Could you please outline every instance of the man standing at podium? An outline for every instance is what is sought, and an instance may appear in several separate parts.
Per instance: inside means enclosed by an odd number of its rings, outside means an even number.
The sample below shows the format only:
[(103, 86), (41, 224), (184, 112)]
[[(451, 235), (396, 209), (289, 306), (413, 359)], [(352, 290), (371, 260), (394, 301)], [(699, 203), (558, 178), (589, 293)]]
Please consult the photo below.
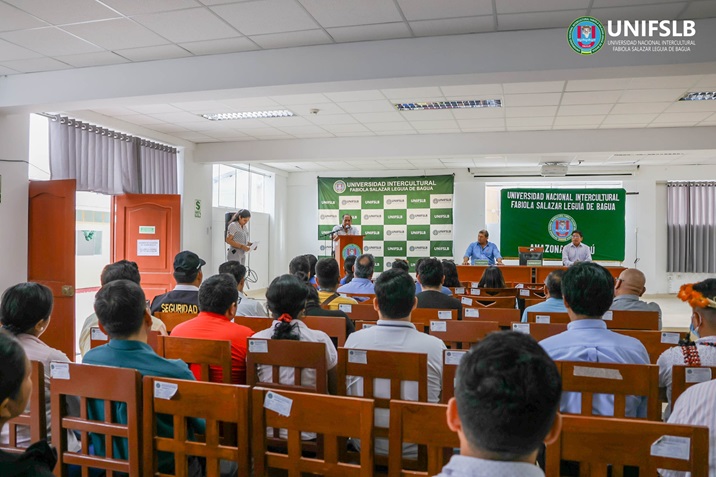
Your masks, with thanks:
[(342, 224), (338, 225), (333, 228), (332, 232), (334, 232), (333, 238), (334, 242), (338, 240), (338, 236), (343, 235), (358, 235), (359, 231), (357, 228), (352, 226), (352, 216), (349, 214), (344, 214)]
[(495, 265), (495, 263), (502, 265), (502, 257), (496, 245), (492, 242), (488, 242), (489, 232), (483, 229), (479, 231), (477, 242), (471, 243), (467, 249), (463, 258), (463, 265), (473, 264), (475, 260), (487, 260), (489, 265)]

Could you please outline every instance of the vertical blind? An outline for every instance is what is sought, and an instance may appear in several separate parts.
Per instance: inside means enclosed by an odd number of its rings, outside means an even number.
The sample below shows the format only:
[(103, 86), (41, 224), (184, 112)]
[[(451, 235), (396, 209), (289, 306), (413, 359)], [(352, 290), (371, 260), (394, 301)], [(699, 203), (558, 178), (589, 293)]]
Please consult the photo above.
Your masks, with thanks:
[(701, 182), (667, 182), (667, 272), (716, 273), (716, 182)]
[(51, 179), (75, 179), (77, 183), (77, 190), (97, 192), (112, 195), (131, 193), (160, 194), (178, 194), (177, 150), (174, 148), (110, 130), (70, 118), (57, 116), (50, 121), (50, 167)]

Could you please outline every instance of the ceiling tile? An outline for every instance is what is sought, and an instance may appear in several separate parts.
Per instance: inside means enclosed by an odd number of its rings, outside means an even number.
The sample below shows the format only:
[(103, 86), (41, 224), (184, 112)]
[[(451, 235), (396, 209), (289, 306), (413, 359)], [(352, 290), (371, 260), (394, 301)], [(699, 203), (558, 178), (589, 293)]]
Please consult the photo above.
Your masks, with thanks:
[(560, 101), (561, 95), (560, 93), (546, 93), (542, 94), (524, 94), (504, 95), (504, 104), (506, 107), (525, 106), (541, 106), (558, 105)]
[(679, 0), (593, 0), (592, 8), (619, 7), (634, 5), (642, 5), (664, 3), (671, 3)]
[(48, 26), (48, 24), (26, 13), (19, 9), (4, 3), (0, 3), (0, 32), (5, 31), (23, 30), (24, 29), (36, 28)]
[(142, 104), (138, 105), (131, 105), (127, 106), (127, 108), (138, 113), (147, 114), (155, 114), (164, 113), (181, 112), (182, 110), (176, 107), (169, 104)]
[(0, 65), (0, 75), (9, 75), (13, 74), (20, 73), (20, 71), (16, 70)]
[(429, 121), (412, 121), (411, 124), (414, 128), (420, 131), (425, 130), (450, 129), (459, 129), (458, 124), (455, 120), (433, 120)]
[(153, 130), (166, 133), (186, 132), (190, 130), (184, 127), (174, 124), (166, 123), (162, 122), (162, 123), (147, 125), (145, 126)]
[(390, 89), (384, 89), (380, 91), (389, 99), (396, 102), (404, 102), (409, 99), (416, 101), (426, 101), (430, 98), (429, 100), (435, 100), (434, 98), (444, 98), (444, 95), (439, 87), (433, 87), (398, 88)]
[(514, 83), (509, 83), (503, 84), (503, 90), (505, 94), (539, 93), (543, 93), (562, 92), (564, 87), (565, 81), (551, 81), (549, 82), (536, 82)]
[(652, 128), (656, 128), (687, 127), (691, 127), (696, 126), (697, 122), (695, 121), (688, 122), (668, 123), (660, 123), (654, 122), (646, 126)]
[(132, 19), (175, 43), (201, 41), (235, 37), (240, 37), (239, 33), (206, 8), (194, 8), (190, 9), (136, 16)]
[(300, 4), (293, 0), (265, 0), (259, 1), (245, 2), (211, 7), (215, 12), (246, 36), (316, 29), (319, 25), (304, 9)]
[[(369, 131), (367, 132), (338, 132), (334, 131), (333, 134), (337, 137), (342, 137), (371, 136), (375, 136), (375, 133)], [(336, 166), (335, 168), (341, 170), (345, 170), (341, 168)]]
[(387, 2), (383, 0), (343, 0), (339, 2), (332, 0), (299, 0), (309, 13), (325, 28), (358, 25), (381, 23), (399, 22), (403, 19), (394, 2)]
[[(498, 15), (498, 30), (523, 30), (553, 28), (563, 28), (566, 32), (566, 27), (575, 19), (586, 14), (586, 9), (582, 10), (569, 10), (549, 12), (526, 13), (512, 14), (502, 14)], [(538, 4), (535, 2), (530, 2), (530, 6)], [(522, 0), (518, 0), (522, 3)]]
[(504, 127), (505, 123), (503, 118), (498, 118), (496, 119), (470, 119), (458, 120), (458, 124), (463, 130), (470, 129), (492, 128), (499, 127)]
[(158, 60), (176, 58), (191, 56), (191, 54), (185, 50), (175, 45), (164, 45), (162, 46), (157, 46), (140, 48), (116, 50), (115, 52), (133, 61), (141, 61)]
[(97, 66), (115, 64), (126, 63), (128, 60), (109, 51), (99, 51), (101, 52), (79, 54), (75, 55), (57, 56), (56, 59), (65, 63), (69, 64), (74, 67), (82, 67)]
[(560, 106), (558, 112), (557, 111), (558, 116), (576, 116), (591, 115), (608, 114), (614, 105), (608, 104), (596, 104), (594, 105), (564, 105)]
[(410, 26), (413, 32), (417, 36), (434, 36), (475, 33), (490, 32), (495, 30), (495, 21), (493, 16), (479, 16), (472, 17), (429, 20), (415, 21), (411, 21)]
[(680, 89), (688, 89), (699, 81), (702, 77), (699, 75), (685, 75), (683, 76), (649, 77), (635, 78), (631, 79), (630, 83), (627, 89), (635, 90), (638, 89), (665, 89), (669, 88)]
[(407, 120), (418, 122), (425, 121), (448, 120), (455, 120), (451, 110), (424, 110), (422, 111), (407, 111), (399, 113)]
[(403, 118), (399, 112), (395, 111), (396, 112), (388, 112), (366, 113), (358, 113), (353, 115), (356, 120), (363, 123), (374, 123), (397, 122), (403, 122), (408, 123), (403, 120)]
[(258, 50), (259, 48), (256, 44), (249, 39), (244, 37), (234, 38), (182, 43), (178, 45), (196, 55), (208, 55), (229, 53)]
[(70, 66), (51, 58), (43, 57), (39, 58), (25, 59), (19, 60), (3, 61), (3, 66), (24, 73), (59, 70), (71, 68)]
[(368, 101), (340, 102), (338, 105), (342, 109), (348, 113), (352, 114), (357, 113), (390, 112), (395, 111), (395, 108), (390, 101), (383, 99), (384, 100)]
[(596, 91), (619, 90), (627, 89), (631, 78), (614, 78), (612, 79), (586, 80), (568, 80), (564, 91)]
[(677, 101), (684, 93), (685, 89), (650, 89), (648, 90), (625, 90), (619, 100), (620, 103), (647, 102)]
[(716, 101), (678, 101), (673, 103), (659, 103), (668, 105), (669, 106), (662, 111), (669, 112), (696, 112), (707, 111), (711, 112), (716, 111)]
[(451, 99), (493, 99), (501, 97), (503, 93), (502, 86), (501, 84), (477, 84), (475, 85), (459, 85), (441, 86), (440, 88), (445, 96)]
[[(645, 20), (645, 7), (641, 6), (633, 6), (631, 5), (626, 7), (602, 8), (591, 8), (591, 15), (599, 19), (606, 25), (608, 20)], [(688, 3), (684, 0), (683, 2), (654, 5), (648, 6), (648, 20), (676, 19), (679, 14)]]
[(442, 0), (439, 2), (432, 0), (398, 0), (398, 4), (402, 11), (408, 21), (467, 17), (472, 16), (493, 15), (493, 11), (492, 0)]
[(445, 128), (443, 129), (419, 129), (418, 133), (423, 134), (458, 134), (462, 132), (459, 128)]
[(299, 126), (293, 127), (289, 126), (283, 127), (277, 127), (282, 131), (289, 134), (294, 135), (320, 134), (325, 134), (326, 132), (323, 128), (313, 125), (309, 125), (305, 126)]
[(360, 91), (336, 92), (323, 93), (324, 95), (332, 101), (339, 102), (366, 101), (377, 100), (384, 100), (386, 97), (378, 90), (362, 90)]
[[(300, 104), (294, 104), (290, 105), (290, 110), (297, 115), (306, 117), (311, 120), (319, 116), (324, 116), (341, 115), (346, 113), (335, 103), (327, 103)], [(319, 111), (315, 114), (310, 111), (317, 110)]]
[(505, 116), (505, 108), (466, 108), (464, 109), (458, 109), (452, 110), (453, 116), (457, 119), (480, 119), (501, 118)]
[(293, 116), (295, 117), (268, 118), (260, 120), (265, 124), (272, 127), (280, 127), (281, 129), (285, 129), (289, 127), (317, 127), (306, 119), (302, 117)]
[(252, 130), (257, 129), (276, 129), (274, 128), (267, 128), (266, 124), (260, 120), (252, 119), (243, 119), (239, 120), (228, 121), (231, 123), (226, 125), (230, 127), (246, 132), (250, 135)]
[(674, 104), (669, 102), (658, 102), (654, 103), (639, 103), (619, 104), (615, 104), (610, 113), (613, 114), (641, 114), (660, 113), (668, 108), (668, 106)]
[(644, 122), (645, 123), (626, 123), (622, 124), (618, 123), (609, 123), (605, 120), (599, 127), (599, 129), (638, 129), (647, 127), (648, 123)]
[(710, 116), (711, 116), (711, 112), (693, 112), (689, 113), (664, 113), (658, 116), (654, 121), (656, 123), (671, 123), (694, 122), (698, 122), (704, 120)]
[(98, 22), (92, 22), (66, 26), (62, 28), (69, 32), (108, 50), (117, 50), (153, 46), (167, 44), (168, 41), (155, 33), (140, 25), (128, 19), (122, 18)]
[(711, 18), (716, 17), (716, 3), (712, 0), (701, 0), (699, 1), (694, 1), (690, 2), (687, 8), (679, 18), (690, 19)]
[(286, 95), (274, 96), (270, 97), (270, 99), (281, 105), (290, 106), (294, 104), (324, 103), (329, 101), (325, 95), (316, 93), (317, 94), (302, 94)]
[(532, 107), (508, 107), (505, 111), (507, 118), (528, 117), (539, 117), (554, 116), (557, 112), (558, 106), (534, 106)]
[(519, 127), (529, 127), (533, 126), (537, 127), (542, 126), (551, 126), (554, 120), (554, 117), (529, 117), (525, 118), (506, 118), (506, 125), (508, 128)]
[(1, 33), (0, 37), (15, 44), (48, 56), (54, 56), (78, 54), (100, 51), (100, 48), (92, 44), (82, 40), (62, 30), (54, 27), (36, 29)]
[(403, 131), (376, 131), (375, 134), (377, 136), (395, 136), (412, 135), (416, 135), (420, 134), (417, 131), (413, 130), (407, 130)]
[(362, 132), (369, 132), (369, 129), (363, 125), (355, 123), (357, 124), (333, 124), (323, 125), (324, 129), (332, 133), (345, 133), (349, 132), (353, 133)]
[[(532, 12), (565, 10), (565, 0), (542, 0), (538, 2), (526, 2), (523, 0), (496, 0), (496, 9), (498, 14), (527, 13)], [(569, 8), (577, 9), (581, 8), (585, 10), (589, 7), (590, 0), (569, 0)]]
[(23, 59), (42, 57), (39, 53), (30, 50), (13, 44), (4, 40), (0, 39), (0, 62)]
[(622, 91), (596, 91), (592, 92), (564, 92), (561, 103), (563, 105), (579, 105), (602, 104), (607, 104), (616, 103), (622, 94)]
[[(121, 116), (121, 120), (140, 125), (145, 125), (160, 124), (164, 122), (160, 120), (147, 115), (139, 114), (133, 114), (131, 115), (125, 115)], [(102, 110), (97, 110), (95, 111), (99, 112)], [(110, 114), (109, 116), (114, 116)]]
[(114, 11), (106, 7), (99, 2), (92, 0), (74, 0), (68, 1), (46, 0), (4, 0), (8, 3), (14, 5), (28, 13), (48, 22), (55, 25), (67, 23), (74, 23), (119, 17), (120, 15)]
[(193, 122), (197, 121), (198, 117), (197, 115), (183, 111), (179, 112), (155, 113), (149, 115), (155, 118), (167, 122), (172, 123)]
[(182, 110), (197, 114), (203, 114), (212, 113), (227, 112), (229, 108), (225, 104), (220, 101), (193, 101), (189, 102), (175, 102), (171, 103), (171, 106)]
[(263, 127), (265, 128), (253, 128), (244, 132), (249, 135), (255, 137), (281, 136), (286, 137), (291, 136), (275, 128), (269, 128)]
[(124, 15), (131, 16), (159, 12), (163, 12), (195, 7), (203, 5), (193, 0), (154, 0), (148, 1), (126, 0), (101, 0), (107, 5), (115, 9)]
[(388, 131), (413, 131), (415, 130), (410, 123), (406, 122), (384, 122), (380, 123), (366, 123), (365, 125), (371, 130), (375, 132)]
[(356, 124), (358, 123), (354, 117), (348, 114), (337, 114), (323, 115), (319, 113), (318, 115), (314, 115), (307, 117), (312, 123), (323, 126), (335, 125)]
[(389, 23), (351, 26), (332, 28), (325, 29), (331, 37), (337, 42), (346, 42), (369, 41), (411, 37), (411, 32), (407, 25), (403, 22)]
[(118, 116), (123, 116), (136, 115), (137, 113), (130, 109), (123, 107), (106, 107), (104, 108), (93, 108), (92, 111), (104, 115), (113, 117)]
[(590, 115), (588, 116), (579, 116), (559, 117), (555, 118), (554, 125), (555, 126), (590, 125), (596, 127), (602, 122), (606, 115)]
[(307, 30), (305, 31), (295, 31), (291, 32), (257, 35), (252, 36), (249, 38), (261, 47), (266, 49), (279, 48), (326, 44), (333, 42), (332, 38), (322, 30)]
[(233, 109), (240, 112), (250, 111), (267, 110), (281, 108), (282, 105), (269, 98), (259, 97), (255, 98), (239, 98), (227, 99), (221, 100), (224, 104)]
[(656, 114), (631, 114), (627, 115), (610, 115), (606, 117), (603, 123), (605, 125), (627, 124), (632, 123), (638, 123), (642, 124), (652, 122), (658, 115)]

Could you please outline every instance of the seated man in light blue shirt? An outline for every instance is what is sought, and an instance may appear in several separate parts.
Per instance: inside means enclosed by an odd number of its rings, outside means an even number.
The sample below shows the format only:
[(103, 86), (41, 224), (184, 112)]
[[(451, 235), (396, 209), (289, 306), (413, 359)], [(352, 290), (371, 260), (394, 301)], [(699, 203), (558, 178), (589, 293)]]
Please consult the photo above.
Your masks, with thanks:
[[(614, 278), (603, 266), (588, 262), (581, 262), (575, 264), (564, 273), (562, 280), (562, 290), (564, 302), (571, 321), (568, 325), (567, 331), (541, 341), (540, 344), (554, 360), (634, 364), (650, 364), (649, 356), (643, 344), (637, 339), (609, 331), (602, 317), (612, 304), (614, 292)], [(614, 416), (614, 399), (613, 395), (595, 394), (593, 398), (593, 415)], [(627, 396), (626, 417), (646, 417), (646, 397)], [(561, 408), (562, 413), (581, 413), (581, 393), (563, 393)]]
[(525, 308), (521, 321), (527, 322), (527, 316), (528, 312), (555, 312), (566, 313), (567, 311), (563, 301), (562, 292), (562, 278), (565, 270), (555, 270), (548, 275), (545, 280), (545, 294), (547, 299), (543, 302)]
[(574, 230), (571, 237), (571, 243), (562, 248), (562, 257), (563, 265), (570, 266), (579, 262), (591, 262), (592, 259), (590, 247), (582, 243), (583, 239), (583, 235), (581, 231), (577, 230)]
[(492, 242), (488, 242), (489, 232), (483, 229), (479, 231), (477, 241), (470, 244), (467, 249), (463, 258), (463, 265), (473, 264), (477, 260), (487, 260), (489, 265), (502, 264), (502, 257), (496, 245)]
[(338, 294), (339, 293), (375, 294), (374, 285), (371, 279), (374, 272), (375, 261), (372, 254), (362, 254), (357, 259), (354, 266), (354, 277), (349, 283), (342, 286), (337, 289)]

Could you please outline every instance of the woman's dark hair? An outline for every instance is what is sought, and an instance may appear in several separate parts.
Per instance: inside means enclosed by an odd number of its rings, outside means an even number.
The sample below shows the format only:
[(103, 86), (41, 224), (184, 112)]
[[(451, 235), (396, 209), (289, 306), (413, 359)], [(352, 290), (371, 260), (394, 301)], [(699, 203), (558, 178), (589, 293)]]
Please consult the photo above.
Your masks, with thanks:
[(0, 367), (0, 402), (4, 401), (6, 398), (17, 399), (27, 372), (27, 367), (28, 363), (25, 352), (19, 342), (10, 334), (0, 330), (0, 362), (3, 364)]
[(410, 270), (410, 266), (407, 260), (401, 259), (394, 259), (394, 260), (391, 265), (391, 269), (399, 269), (409, 273)]
[(311, 277), (315, 277), (316, 276), (316, 272), (315, 270), (318, 260), (316, 256), (312, 254), (306, 254), (305, 256), (309, 262), (309, 268)]
[(483, 275), (478, 284), (478, 288), (505, 288), (505, 281), (502, 272), (498, 267), (493, 265), (488, 267), (484, 272)]
[(246, 218), (251, 217), (251, 212), (247, 209), (241, 209), (235, 213), (232, 217), (229, 223), (236, 221), (240, 218)]
[(25, 282), (10, 287), (3, 293), (0, 306), (0, 318), (3, 328), (16, 335), (30, 331), (39, 322), (49, 318), (53, 307), (53, 298), (52, 291), (47, 287), (41, 284), (32, 282)]
[(357, 256), (353, 255), (349, 255), (351, 256), (346, 257), (344, 261), (344, 271), (346, 272), (344, 284), (350, 283), (354, 277), (354, 273), (353, 269)]
[(310, 276), (310, 263), (306, 255), (300, 255), (295, 257), (290, 261), (289, 266), (289, 274), (293, 275), (303, 282), (308, 283)]
[(461, 281), (459, 281), (457, 269), (455, 263), (451, 260), (444, 260), (442, 261), (445, 278), (443, 285), (446, 287), (462, 287)]
[[(308, 295), (307, 284), (295, 276), (290, 274), (285, 274), (274, 279), (269, 286), (266, 293), (267, 306), (273, 318), (277, 319), (284, 314), (290, 315), (293, 320), (299, 319), (302, 312), (305, 308)], [(280, 321), (274, 328), (274, 333), (271, 339), (281, 339), (300, 340), (300, 335), (297, 329), (297, 323)]]

